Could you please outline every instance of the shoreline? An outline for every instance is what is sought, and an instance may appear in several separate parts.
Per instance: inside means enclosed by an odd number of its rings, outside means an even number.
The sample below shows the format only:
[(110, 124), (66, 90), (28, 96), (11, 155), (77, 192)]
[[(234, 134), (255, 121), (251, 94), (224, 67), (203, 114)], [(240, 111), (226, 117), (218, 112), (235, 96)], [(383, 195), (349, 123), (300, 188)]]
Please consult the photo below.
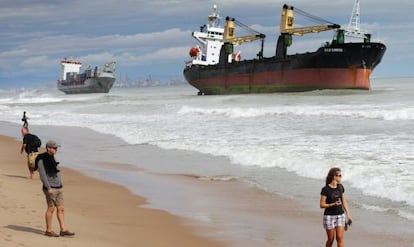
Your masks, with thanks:
[[(151, 171), (141, 170), (121, 163), (111, 164), (104, 164), (100, 161), (96, 161), (92, 158), (89, 163), (99, 163), (101, 168), (106, 167), (111, 171), (131, 169), (135, 179), (140, 180), (145, 192), (144, 197), (149, 198), (148, 203), (139, 206), (153, 208), (154, 198), (162, 199), (161, 203), (168, 205), (160, 211), (168, 211), (174, 215), (178, 214), (172, 210), (168, 210), (168, 207), (177, 207), (181, 210), (188, 204), (200, 202), (207, 205), (185, 215), (184, 224), (203, 237), (214, 240), (219, 239), (232, 244), (227, 246), (282, 246), (305, 246), (324, 245), (325, 235), (321, 225), (321, 219), (322, 211), (304, 208), (303, 204), (295, 199), (274, 195), (236, 181), (229, 181), (205, 180), (196, 174), (159, 174)], [(362, 222), (355, 222), (346, 236), (346, 243), (352, 246), (362, 245), (367, 246), (410, 246), (414, 243), (413, 237), (372, 231)], [(164, 150), (154, 147), (136, 146), (133, 148), (142, 153), (148, 152), (145, 162), (153, 161), (170, 155), (177, 159), (173, 163), (182, 162), (182, 158), (189, 154), (178, 155), (179, 151)], [(168, 193), (175, 189), (185, 191), (181, 194), (175, 191), (171, 198)], [(143, 195), (142, 190), (132, 191), (135, 196)], [(105, 181), (106, 179), (99, 174), (98, 180)], [(68, 127), (56, 127), (61, 132)], [(160, 191), (150, 189), (145, 191), (147, 187), (154, 187)], [(174, 205), (177, 201), (186, 201), (180, 204)], [(72, 148), (71, 145), (65, 145), (65, 149)], [(150, 157), (156, 153), (157, 157)], [(234, 229), (234, 225), (238, 225), (238, 228)], [(98, 169), (97, 166), (89, 169)], [(98, 144), (104, 146), (104, 142)], [(164, 191), (167, 187), (170, 191)]]

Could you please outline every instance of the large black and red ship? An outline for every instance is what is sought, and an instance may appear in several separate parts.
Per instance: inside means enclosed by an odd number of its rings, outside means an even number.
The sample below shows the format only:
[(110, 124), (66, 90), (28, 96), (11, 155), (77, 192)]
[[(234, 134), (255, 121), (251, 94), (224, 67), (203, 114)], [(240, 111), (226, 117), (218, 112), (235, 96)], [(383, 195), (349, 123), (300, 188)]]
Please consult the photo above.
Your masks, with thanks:
[[(341, 29), (340, 25), (328, 22), (328, 24), (300, 27), (294, 27), (294, 11), (310, 15), (305, 12), (284, 4), (282, 10), (280, 32), (277, 43), (275, 57), (263, 57), (263, 43), (265, 35), (257, 32), (253, 34), (239, 37), (235, 36), (235, 24), (239, 24), (234, 19), (227, 17), (223, 28), (219, 26), (220, 17), (216, 8), (212, 14), (208, 16), (209, 23), (201, 27), (199, 31), (192, 33), (193, 37), (199, 41), (198, 45), (190, 50), (191, 61), (187, 62), (183, 73), (188, 83), (198, 89), (200, 94), (231, 94), (252, 93), (297, 92), (324, 89), (370, 89), (370, 76), (374, 69), (381, 61), (386, 49), (384, 44), (377, 42), (371, 42), (371, 35), (357, 30)], [(332, 30), (336, 33), (331, 42), (327, 42), (315, 51), (291, 55), (287, 55), (287, 49), (292, 43), (292, 36), (327, 31)], [(261, 49), (254, 60), (240, 60), (240, 53), (234, 52), (234, 46), (256, 40), (262, 40)], [(356, 42), (345, 42), (345, 37), (352, 36), (362, 39)], [(359, 16), (359, 1), (357, 0), (354, 9), (353, 15)]]

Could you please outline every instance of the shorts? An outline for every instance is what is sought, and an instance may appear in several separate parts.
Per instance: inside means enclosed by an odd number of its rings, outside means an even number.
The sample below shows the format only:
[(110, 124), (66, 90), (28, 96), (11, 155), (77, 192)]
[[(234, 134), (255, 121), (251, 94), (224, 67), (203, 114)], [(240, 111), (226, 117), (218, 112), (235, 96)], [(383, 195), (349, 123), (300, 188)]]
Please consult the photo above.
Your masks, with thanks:
[(39, 153), (37, 152), (32, 152), (28, 154), (27, 165), (28, 163), (28, 168), (30, 169), (34, 169), (35, 167), (35, 161)]
[(64, 204), (63, 193), (63, 189), (61, 188), (58, 189), (52, 188), (52, 192), (50, 195), (47, 190), (43, 189), (44, 195), (45, 193), (46, 200), (48, 207), (52, 207), (63, 206)]
[(323, 218), (323, 225), (324, 229), (333, 229), (337, 227), (343, 226), (344, 228), (346, 220), (345, 214), (341, 214), (339, 215), (324, 215)]

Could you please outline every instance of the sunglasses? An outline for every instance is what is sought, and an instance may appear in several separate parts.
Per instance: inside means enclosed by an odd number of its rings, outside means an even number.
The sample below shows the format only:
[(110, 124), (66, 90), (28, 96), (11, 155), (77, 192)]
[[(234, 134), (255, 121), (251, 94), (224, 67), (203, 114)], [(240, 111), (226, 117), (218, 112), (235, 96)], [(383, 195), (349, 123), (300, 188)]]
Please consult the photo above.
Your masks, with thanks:
[(338, 177), (342, 177), (342, 175), (340, 174), (338, 174), (334, 176)]

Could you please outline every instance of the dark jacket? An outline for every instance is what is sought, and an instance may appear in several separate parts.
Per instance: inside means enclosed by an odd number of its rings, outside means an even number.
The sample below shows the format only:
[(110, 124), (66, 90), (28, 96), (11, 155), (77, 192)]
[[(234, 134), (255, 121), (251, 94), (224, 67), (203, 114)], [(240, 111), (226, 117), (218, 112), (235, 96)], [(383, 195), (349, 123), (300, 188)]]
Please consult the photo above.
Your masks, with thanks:
[(39, 154), (36, 159), (35, 166), (35, 170), (39, 170), (40, 179), (42, 182), (43, 186), (43, 190), (48, 190), (52, 188), (58, 189), (63, 187), (62, 181), (60, 175), (60, 171), (57, 167), (59, 163), (55, 161), (54, 157), (49, 154), (47, 152), (40, 154)]

